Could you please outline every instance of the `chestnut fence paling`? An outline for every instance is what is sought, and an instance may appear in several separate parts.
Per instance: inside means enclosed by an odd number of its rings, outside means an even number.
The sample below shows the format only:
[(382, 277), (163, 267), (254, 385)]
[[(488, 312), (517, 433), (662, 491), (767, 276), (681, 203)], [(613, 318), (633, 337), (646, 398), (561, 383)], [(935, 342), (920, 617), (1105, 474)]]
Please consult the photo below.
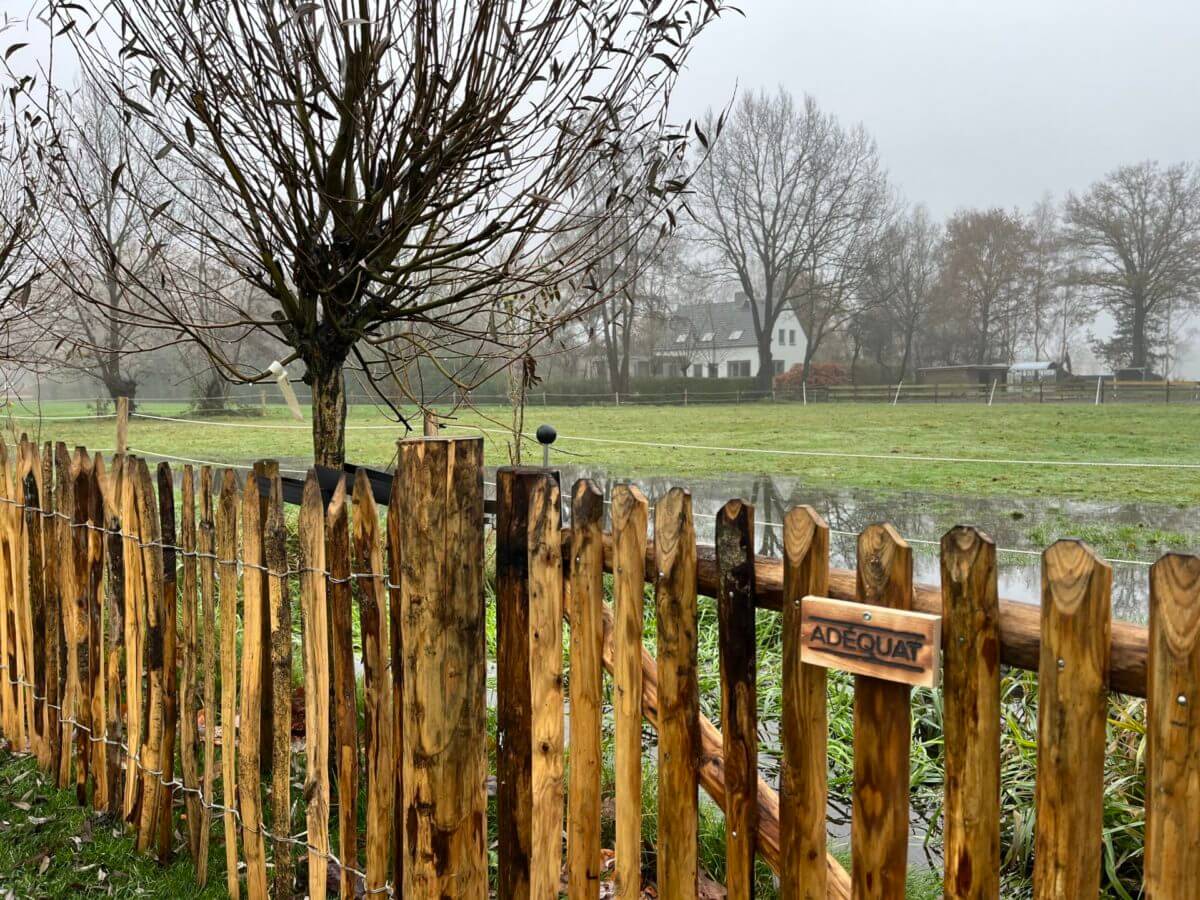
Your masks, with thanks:
[[(641, 895), (644, 802), (656, 804), (657, 895), (693, 899), (699, 890), (698, 791), (703, 790), (725, 811), (727, 896), (753, 898), (756, 857), (775, 870), (783, 897), (903, 897), (908, 855), (909, 687), (879, 670), (856, 676), (850, 870), (828, 853), (826, 824), (828, 740), (826, 670), (805, 652), (804, 610), (841, 606), (881, 622), (940, 618), (944, 764), (945, 896), (996, 898), (1000, 889), (1000, 666), (1038, 672), (1038, 760), (1036, 812), (1035, 897), (1095, 897), (1101, 876), (1105, 730), (1110, 690), (1147, 698), (1146, 897), (1192, 897), (1200, 874), (1195, 838), (1200, 776), (1200, 558), (1169, 553), (1149, 570), (1150, 626), (1110, 621), (1110, 567), (1079, 541), (1059, 541), (1044, 552), (1041, 608), (998, 597), (995, 545), (973, 527), (955, 527), (942, 539), (940, 588), (912, 584), (912, 551), (889, 525), (871, 525), (860, 534), (855, 571), (829, 567), (829, 528), (810, 506), (787, 512), (781, 561), (753, 555), (754, 509), (733, 499), (719, 511), (715, 547), (697, 546), (689, 493), (677, 487), (651, 503), (632, 485), (615, 489), (608, 533), (602, 492), (585, 480), (566, 491), (548, 469), (500, 469), (496, 501), (484, 501), (481, 440), (431, 437), (400, 442), (398, 478), (375, 470), (314, 471), (297, 483), (264, 461), (241, 486), (231, 471), (151, 469), (135, 455), (104, 458), (64, 446), (0, 445), (0, 726), (4, 739), (86, 803), (121, 815), (139, 851), (193, 856), (198, 884), (207, 881), (213, 829), (223, 836), (230, 896), (486, 897), (489, 892), (485, 514), (495, 518), (497, 644), (496, 675), (497, 895), (502, 898), (598, 898), (608, 877), (620, 898)], [(776, 614), (782, 623), (782, 767), (778, 793), (758, 773), (756, 616)], [(698, 597), (716, 598), (722, 728), (703, 715), (699, 706)], [(608, 715), (614, 739), (615, 862), (610, 876), (602, 855), (602, 772)], [(297, 544), (286, 540), (284, 503), (300, 504)], [(657, 796), (646, 800), (641, 775), (647, 762), (657, 767)], [(654, 618), (655, 654), (643, 644), (643, 624)], [(292, 786), (293, 756), (302, 757), (303, 783)], [(645, 726), (658, 732), (654, 750), (646, 750)]]

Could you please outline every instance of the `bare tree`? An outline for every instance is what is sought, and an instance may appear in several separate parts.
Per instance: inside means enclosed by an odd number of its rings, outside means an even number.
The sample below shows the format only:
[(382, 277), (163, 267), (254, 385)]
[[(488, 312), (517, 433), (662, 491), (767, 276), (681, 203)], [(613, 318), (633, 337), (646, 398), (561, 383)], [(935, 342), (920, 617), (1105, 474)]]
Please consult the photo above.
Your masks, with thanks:
[(793, 306), (806, 333), (809, 361), (824, 336), (843, 322), (865, 267), (867, 238), (876, 232), (885, 203), (886, 185), (874, 144), (861, 127), (844, 129), (833, 116), (821, 112), (811, 96), (798, 107), (789, 93), (781, 88), (775, 95), (742, 93), (727, 123), (710, 113), (704, 126), (712, 131), (722, 127), (722, 136), (696, 179), (695, 219), (700, 242), (711, 252), (718, 273), (736, 280), (750, 301), (760, 363), (756, 378), (760, 388), (769, 391), (774, 374), (770, 340), (778, 317), (785, 308)]
[(1113, 364), (1145, 369), (1155, 364), (1155, 345), (1165, 339), (1165, 315), (1173, 303), (1177, 314), (1195, 305), (1200, 287), (1200, 169), (1188, 163), (1163, 168), (1149, 161), (1115, 170), (1081, 196), (1069, 195), (1064, 208), (1068, 239), (1082, 259), (1074, 280), (1116, 320), (1113, 337), (1099, 342), (1097, 350)]
[[(915, 346), (931, 313), (940, 275), (941, 227), (933, 222), (925, 206), (917, 205), (907, 214), (893, 223), (884, 234), (870, 270), (864, 292), (870, 304), (878, 310), (873, 319), (886, 324), (899, 350), (898, 376), (903, 379), (913, 367)], [(861, 344), (870, 343), (872, 317), (859, 315), (855, 346), (856, 354)]]
[(1046, 360), (1048, 350), (1061, 342), (1052, 324), (1062, 307), (1061, 298), (1068, 264), (1061, 226), (1059, 208), (1048, 194), (1035, 205), (1027, 219), (1030, 247), (1028, 262), (1028, 283), (1025, 306), (1028, 335), (1034, 359)]
[[(716, 0), (669, 0), (648, 11), (640, 0), (448, 2), (435, 6), (419, 0), (187, 3), (170, 0), (87, 0), (53, 7), (54, 23), (73, 43), (85, 82), (121, 98), (127, 116), (154, 135), (149, 158), (187, 175), (171, 182), (184, 194), (203, 182), (213, 198), (198, 214), (169, 206), (161, 214), (193, 248), (202, 240), (272, 302), (266, 319), (232, 303), (225, 320), (229, 328), (255, 327), (292, 349), (283, 361), (300, 360), (312, 389), (314, 454), (319, 463), (339, 466), (344, 459), (345, 367), (350, 362), (383, 402), (416, 359), (493, 352), (500, 370), (527, 347), (527, 337), (561, 326), (563, 314), (545, 299), (566, 283), (600, 294), (591, 267), (608, 252), (597, 240), (604, 218), (651, 195), (663, 213), (687, 185), (669, 174), (686, 152), (686, 134), (665, 121), (669, 92), (696, 36), (722, 9)], [(262, 368), (233, 365), (212, 327), (191, 320), (186, 304), (157, 307), (152, 322), (188, 335), (234, 380), (255, 381), (270, 377)], [(603, 203), (588, 202), (584, 175), (603, 176)]]
[(999, 360), (1012, 361), (1023, 326), (1021, 305), (1028, 271), (1030, 239), (1026, 226), (1018, 215), (999, 209), (961, 211), (952, 216), (946, 225), (944, 283), (947, 302), (957, 306), (964, 312), (965, 332), (958, 336), (972, 354), (965, 361), (983, 364)]

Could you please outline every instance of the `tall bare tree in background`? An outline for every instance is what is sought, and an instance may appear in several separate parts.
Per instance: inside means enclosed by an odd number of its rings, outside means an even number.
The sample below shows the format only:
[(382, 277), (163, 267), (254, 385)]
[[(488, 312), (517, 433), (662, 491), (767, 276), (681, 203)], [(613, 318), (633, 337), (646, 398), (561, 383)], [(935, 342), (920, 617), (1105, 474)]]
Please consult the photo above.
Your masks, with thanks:
[(981, 364), (1012, 361), (1024, 328), (1022, 304), (1027, 283), (1030, 241), (1029, 233), (1020, 215), (999, 209), (960, 211), (947, 222), (944, 246), (944, 302), (951, 306), (943, 321), (962, 320), (960, 332), (967, 343), (955, 361)]
[[(289, 348), (312, 388), (314, 453), (319, 464), (339, 466), (344, 459), (345, 367), (351, 361), (366, 382), (376, 387), (418, 358), (494, 353), (501, 368), (536, 335), (560, 325), (564, 313), (543, 303), (564, 282), (601, 294), (591, 269), (608, 251), (596, 239), (604, 218), (650, 195), (664, 212), (687, 185), (670, 174), (686, 153), (686, 137), (664, 119), (670, 90), (696, 36), (722, 9), (715, 0), (668, 0), (649, 11), (640, 0), (451, 1), (435, 6), (419, 0), (176, 2), (172, 0), (87, 0), (54, 6), (52, 28), (73, 42), (85, 83), (120, 98), (135, 135), (146, 129), (154, 143), (142, 148), (182, 194), (206, 184), (213, 199), (201, 210), (170, 204), (158, 213), (193, 251), (202, 241), (271, 302), (266, 319), (230, 300), (224, 325), (260, 329)], [(211, 324), (193, 321), (186, 306), (162, 304), (153, 318), (200, 344), (232, 380), (254, 381), (269, 377), (260, 366), (233, 365)], [(584, 174), (605, 174), (601, 204), (580, 202)], [(437, 347), (422, 339), (436, 325)]]
[(0, 113), (0, 362), (14, 367), (14, 371), (4, 376), (0, 390), (7, 390), (11, 379), (16, 378), (15, 367), (35, 366), (44, 342), (43, 319), (37, 313), (39, 298), (33, 292), (40, 270), (31, 248), (39, 229), (40, 209), (36, 186), (40, 172), (39, 163), (30, 146), (24, 109), (15, 103), (15, 95), (4, 91), (5, 103)]
[(1200, 169), (1191, 164), (1179, 164), (1164, 168), (1150, 161), (1117, 169), (1082, 195), (1069, 194), (1065, 204), (1066, 237), (1082, 259), (1074, 280), (1089, 296), (1111, 314), (1116, 324), (1113, 337), (1097, 342), (1097, 353), (1114, 365), (1146, 370), (1154, 365), (1168, 339), (1166, 333), (1167, 311), (1178, 315), (1195, 306), (1200, 292)]
[(129, 121), (116, 96), (90, 83), (74, 94), (56, 93), (51, 108), (62, 125), (54, 140), (60, 152), (47, 155), (52, 175), (39, 257), (62, 304), (62, 314), (45, 324), (63, 351), (59, 357), (63, 368), (81, 373), (102, 384), (111, 398), (136, 398), (144, 354), (178, 340), (179, 335), (153, 327), (155, 307), (191, 302), (193, 297), (179, 298), (174, 289), (180, 282), (158, 277), (183, 248), (174, 246), (166, 213), (176, 194), (166, 175), (146, 151), (151, 133), (142, 125)]
[(781, 311), (793, 306), (807, 335), (807, 363), (827, 333), (845, 321), (860, 280), (866, 269), (869, 242), (877, 235), (886, 202), (886, 183), (874, 143), (861, 127), (843, 128), (834, 116), (822, 112), (810, 96), (800, 105), (782, 88), (775, 95), (742, 93), (727, 123), (710, 113), (703, 126), (712, 132), (723, 124), (722, 136), (695, 180), (695, 216), (698, 239), (707, 249), (719, 274), (737, 281), (750, 302), (759, 358), (757, 381), (760, 389), (770, 389), (774, 373), (770, 341)]
[[(925, 330), (939, 284), (940, 271), (941, 227), (932, 220), (925, 206), (917, 205), (888, 228), (880, 242), (865, 286), (866, 304), (881, 323), (885, 323), (899, 349), (900, 358), (898, 377), (904, 379), (914, 367), (914, 351), (918, 340)], [(869, 320), (860, 322), (859, 343), (869, 343)]]

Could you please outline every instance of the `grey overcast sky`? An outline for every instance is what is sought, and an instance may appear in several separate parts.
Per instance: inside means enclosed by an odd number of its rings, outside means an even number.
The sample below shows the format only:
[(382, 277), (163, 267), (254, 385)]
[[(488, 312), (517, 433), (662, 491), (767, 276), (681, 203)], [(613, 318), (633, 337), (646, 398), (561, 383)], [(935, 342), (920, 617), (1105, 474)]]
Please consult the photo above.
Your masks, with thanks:
[(745, 18), (729, 14), (714, 24), (694, 51), (673, 102), (677, 117), (693, 116), (728, 100), (735, 90), (785, 87), (797, 96), (808, 92), (845, 122), (861, 122), (874, 135), (894, 181), (909, 200), (925, 202), (937, 216), (965, 206), (1028, 207), (1048, 191), (1060, 197), (1069, 190), (1081, 190), (1118, 164), (1152, 158), (1165, 162), (1200, 160), (1200, 2), (1196, 0), (829, 0), (744, 0)]

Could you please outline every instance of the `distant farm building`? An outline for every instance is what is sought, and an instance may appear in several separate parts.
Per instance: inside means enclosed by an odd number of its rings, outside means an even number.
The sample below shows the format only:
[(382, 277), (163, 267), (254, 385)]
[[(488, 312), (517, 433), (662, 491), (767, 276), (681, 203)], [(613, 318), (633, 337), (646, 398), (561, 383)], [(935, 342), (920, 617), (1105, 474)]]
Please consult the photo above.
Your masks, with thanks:
[(978, 384), (990, 385), (995, 381), (1006, 382), (1010, 368), (1009, 364), (970, 364), (926, 367), (918, 369), (917, 376), (918, 383), (930, 385), (938, 384), (949, 385)]

